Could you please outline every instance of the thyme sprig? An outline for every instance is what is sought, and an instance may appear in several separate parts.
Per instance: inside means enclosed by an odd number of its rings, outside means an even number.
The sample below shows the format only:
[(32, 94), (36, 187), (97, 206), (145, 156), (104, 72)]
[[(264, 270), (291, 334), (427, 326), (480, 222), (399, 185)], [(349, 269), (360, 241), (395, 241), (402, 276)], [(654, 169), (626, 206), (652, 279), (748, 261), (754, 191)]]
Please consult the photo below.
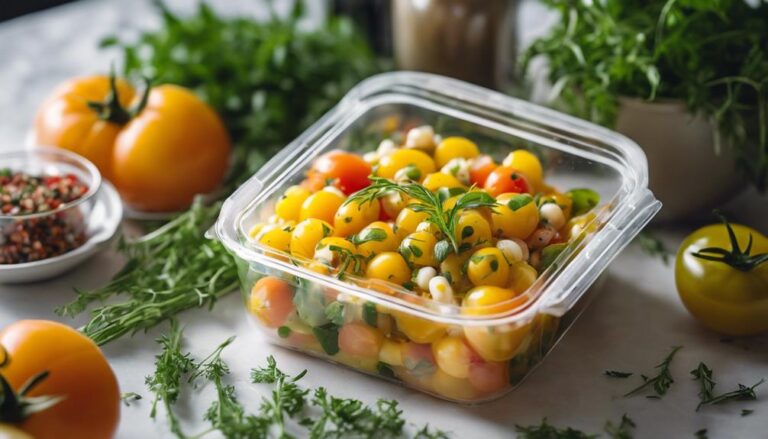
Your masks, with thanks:
[(644, 381), (641, 385), (623, 395), (626, 396), (631, 396), (648, 388), (652, 388), (655, 393), (655, 397), (660, 397), (666, 394), (666, 393), (674, 381), (670, 371), (670, 366), (673, 359), (676, 354), (683, 347), (679, 346), (676, 346), (661, 363), (656, 366), (660, 371), (657, 375), (650, 378), (644, 375), (641, 375)]
[(722, 404), (730, 401), (747, 400), (756, 400), (757, 396), (755, 389), (764, 383), (766, 379), (762, 379), (750, 387), (742, 384), (738, 384), (738, 388), (736, 390), (711, 397), (701, 401), (697, 407), (697, 412), (702, 406), (709, 405)]
[(696, 369), (695, 369), (690, 372), (695, 380), (699, 381), (700, 386), (699, 397), (702, 402), (711, 399), (713, 396), (713, 391), (716, 384), (712, 377), (712, 371), (704, 362), (700, 362)]
[(371, 176), (370, 179), (372, 184), (349, 197), (345, 203), (349, 203), (355, 201), (361, 204), (367, 202), (369, 203), (392, 192), (399, 192), (416, 201), (406, 206), (417, 212), (422, 212), (428, 214), (427, 221), (435, 225), (451, 244), (453, 251), (457, 254), (461, 253), (460, 238), (456, 233), (459, 213), (464, 210), (485, 207), (492, 208), (498, 205), (493, 197), (484, 192), (470, 190), (461, 195), (451, 209), (444, 209), (443, 199), (438, 194), (430, 191), (422, 185), (415, 183), (397, 183), (384, 178)]

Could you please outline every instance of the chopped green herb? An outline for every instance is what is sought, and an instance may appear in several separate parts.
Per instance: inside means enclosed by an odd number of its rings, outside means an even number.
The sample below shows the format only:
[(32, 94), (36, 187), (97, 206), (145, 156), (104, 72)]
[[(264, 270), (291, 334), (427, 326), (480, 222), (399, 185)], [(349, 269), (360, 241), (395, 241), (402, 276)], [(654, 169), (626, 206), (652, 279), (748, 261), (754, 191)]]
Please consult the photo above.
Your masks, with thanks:
[(701, 401), (705, 401), (711, 399), (713, 396), (713, 390), (716, 384), (712, 377), (712, 370), (702, 362), (700, 362), (696, 369), (695, 369), (690, 372), (693, 376), (695, 380), (699, 381), (700, 389), (698, 395)]
[(286, 338), (290, 336), (292, 332), (291, 328), (287, 326), (280, 326), (277, 331), (278, 336), (281, 338)]
[(514, 211), (516, 211), (525, 206), (533, 202), (534, 202), (534, 198), (528, 194), (516, 194), (512, 195), (507, 203), (507, 207)]
[(631, 419), (625, 414), (623, 414), (620, 423), (617, 425), (615, 425), (610, 421), (607, 422), (604, 429), (605, 431), (611, 439), (633, 439), (633, 431), (636, 426), (635, 422)]
[(142, 399), (141, 395), (134, 392), (124, 392), (126, 393), (122, 393), (120, 397), (122, 402), (126, 406), (130, 406), (131, 401), (132, 402), (137, 401)]
[(438, 263), (443, 262), (447, 258), (451, 251), (451, 247), (450, 243), (446, 240), (442, 240), (435, 243), (434, 251), (435, 257)]
[(334, 324), (341, 327), (344, 323), (344, 304), (339, 301), (335, 301), (327, 305), (325, 309), (325, 314), (328, 320)]
[(604, 375), (615, 378), (627, 378), (633, 375), (633, 373), (631, 372), (624, 372), (612, 370), (604, 370)]
[(708, 430), (706, 429), (700, 429), (694, 433), (696, 439), (708, 439)]
[(749, 400), (756, 400), (757, 396), (755, 389), (766, 381), (762, 379), (752, 386), (746, 386), (742, 384), (738, 384), (738, 389), (736, 390), (712, 397), (706, 400), (701, 401), (697, 408), (697, 412), (703, 405), (712, 405), (725, 403), (730, 401)]
[(385, 230), (373, 227), (375, 228), (369, 228), (364, 230), (364, 236), (359, 234), (352, 237), (352, 243), (356, 245), (360, 245), (364, 243), (373, 241), (380, 242), (384, 241), (388, 236)]
[(330, 323), (325, 325), (311, 328), (314, 334), (326, 354), (333, 356), (339, 352), (338, 337), (339, 327), (332, 323)]
[(518, 434), (518, 438), (523, 439), (593, 439), (598, 437), (595, 435), (590, 435), (578, 430), (568, 427), (561, 429), (555, 427), (548, 423), (546, 418), (543, 418), (540, 425), (528, 426), (515, 425), (515, 429)]
[(651, 388), (656, 394), (655, 396), (660, 397), (666, 394), (666, 393), (674, 381), (670, 372), (670, 366), (675, 354), (683, 347), (676, 346), (661, 363), (655, 367), (660, 370), (656, 376), (649, 378), (644, 375), (640, 375), (644, 379), (644, 383), (632, 390), (626, 393), (624, 396), (630, 396), (649, 388)]
[(376, 327), (378, 326), (378, 312), (375, 303), (371, 302), (367, 302), (362, 305), (362, 315), (363, 319), (369, 326)]

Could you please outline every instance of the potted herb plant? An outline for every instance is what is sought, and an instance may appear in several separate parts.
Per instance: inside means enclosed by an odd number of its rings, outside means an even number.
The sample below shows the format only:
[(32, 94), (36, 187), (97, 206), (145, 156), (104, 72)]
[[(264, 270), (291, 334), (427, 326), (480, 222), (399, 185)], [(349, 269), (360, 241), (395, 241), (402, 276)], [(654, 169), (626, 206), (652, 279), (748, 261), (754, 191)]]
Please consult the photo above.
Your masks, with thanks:
[(764, 193), (768, 184), (768, 3), (760, 1), (730, 0), (545, 0), (546, 4), (560, 12), (561, 20), (546, 35), (534, 41), (524, 55), (522, 64), (524, 72), (533, 58), (541, 56), (548, 60), (549, 76), (558, 103), (568, 111), (614, 128), (632, 138), (642, 146), (649, 159), (651, 189), (665, 205), (660, 216), (664, 220), (682, 219), (725, 201), (748, 182)]

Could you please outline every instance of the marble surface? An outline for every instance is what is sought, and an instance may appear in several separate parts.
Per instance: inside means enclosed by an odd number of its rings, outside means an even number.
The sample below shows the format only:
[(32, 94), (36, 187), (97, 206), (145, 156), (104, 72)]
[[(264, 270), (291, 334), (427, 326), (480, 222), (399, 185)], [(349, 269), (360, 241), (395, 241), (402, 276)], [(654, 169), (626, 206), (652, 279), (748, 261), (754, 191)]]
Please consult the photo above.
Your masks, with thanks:
[[(221, 301), (212, 312), (193, 310), (179, 316), (186, 329), (186, 347), (200, 357), (231, 335), (239, 336), (223, 356), (233, 369), (231, 378), (241, 400), (253, 410), (268, 389), (248, 383), (248, 371), (272, 353), (285, 370), (292, 373), (308, 368), (305, 386), (326, 386), (332, 393), (373, 402), (378, 398), (398, 399), (409, 421), (419, 425), (427, 423), (451, 432), (455, 438), (483, 437), (490, 438), (514, 437), (514, 426), (536, 424), (545, 416), (554, 425), (570, 426), (594, 433), (601, 432), (607, 419), (616, 422), (625, 412), (637, 423), (637, 438), (693, 437), (694, 432), (706, 427), (710, 438), (768, 438), (768, 385), (759, 389), (760, 401), (709, 407), (696, 413), (697, 387), (688, 373), (702, 360), (714, 369), (719, 391), (734, 388), (737, 383), (751, 384), (768, 375), (768, 336), (723, 343), (720, 336), (701, 328), (686, 312), (675, 293), (673, 268), (643, 253), (637, 245), (630, 245), (609, 267), (598, 296), (543, 363), (516, 391), (501, 399), (484, 405), (468, 407), (442, 401), (264, 343), (249, 325), (236, 292)], [(117, 54), (97, 50), (96, 43), (102, 36), (116, 30), (125, 35), (155, 24), (148, 1), (87, 0), (0, 24), (0, 149), (19, 148), (32, 124), (35, 108), (57, 83), (73, 75), (104, 71)], [(0, 327), (22, 318), (58, 319), (52, 309), (73, 299), (72, 287), (91, 288), (104, 284), (121, 265), (121, 256), (107, 250), (68, 275), (38, 285), (0, 286)], [(149, 396), (143, 378), (153, 370), (153, 356), (159, 351), (153, 340), (166, 330), (164, 326), (113, 343), (103, 348), (118, 377), (122, 391), (143, 394), (145, 399), (123, 409), (119, 438), (170, 437), (162, 409), (156, 422), (149, 419)], [(637, 381), (609, 379), (601, 374), (606, 368), (652, 374), (653, 368), (675, 344), (683, 346), (671, 369), (676, 381), (666, 397), (660, 400), (621, 397)], [(728, 206), (735, 217), (768, 232), (768, 201), (748, 191)], [(183, 395), (177, 407), (189, 434), (204, 429), (197, 421), (212, 399), (211, 387)], [(523, 3), (524, 41), (542, 30), (548, 19), (537, 4)], [(664, 227), (660, 234), (669, 247), (675, 249), (691, 226)], [(233, 13), (263, 13), (247, 1), (215, 1)], [(756, 411), (749, 417), (740, 417), (742, 407)], [(192, 7), (194, 1), (176, 1), (181, 8)], [(65, 320), (75, 327), (83, 320)]]

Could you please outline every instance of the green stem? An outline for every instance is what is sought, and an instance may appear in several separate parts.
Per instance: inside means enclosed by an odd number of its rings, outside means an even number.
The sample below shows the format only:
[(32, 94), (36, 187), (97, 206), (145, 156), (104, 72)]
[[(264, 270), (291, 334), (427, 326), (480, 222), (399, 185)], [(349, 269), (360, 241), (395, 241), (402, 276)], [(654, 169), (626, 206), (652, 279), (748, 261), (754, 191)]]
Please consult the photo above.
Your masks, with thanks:
[(747, 272), (768, 261), (768, 253), (751, 254), (753, 242), (753, 237), (750, 232), (746, 248), (742, 250), (735, 233), (727, 218), (718, 211), (715, 211), (715, 215), (720, 218), (726, 228), (731, 246), (730, 250), (719, 247), (707, 247), (691, 254), (697, 258), (709, 261), (724, 263), (743, 272)]

